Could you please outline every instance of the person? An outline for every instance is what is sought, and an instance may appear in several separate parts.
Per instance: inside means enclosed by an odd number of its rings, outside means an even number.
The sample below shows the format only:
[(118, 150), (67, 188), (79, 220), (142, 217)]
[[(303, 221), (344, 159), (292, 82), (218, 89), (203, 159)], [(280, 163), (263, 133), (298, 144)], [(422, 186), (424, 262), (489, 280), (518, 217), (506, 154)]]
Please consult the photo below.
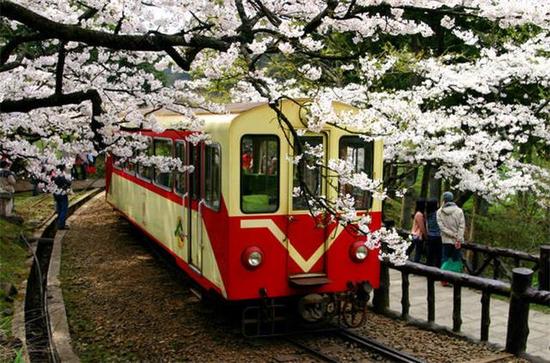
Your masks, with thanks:
[(420, 199), (416, 201), (415, 212), (413, 219), (413, 224), (411, 232), (412, 236), (415, 253), (413, 261), (418, 263), (420, 262), (423, 254), (424, 246), (424, 242), (426, 238), (426, 231), (424, 213), (426, 204), (425, 200)]
[(427, 265), (432, 266), (441, 267), (441, 258), (442, 248), (441, 235), (436, 215), (438, 207), (438, 200), (428, 200), (426, 204), (426, 228), (427, 238), (426, 242), (427, 248)]
[(464, 240), (465, 220), (464, 213), (453, 201), (454, 197), (452, 193), (447, 191), (443, 195), (443, 206), (436, 212), (437, 223), (440, 230), (442, 245), (442, 263), (445, 263), (449, 259), (456, 261), (461, 259), (460, 247)]
[(79, 156), (79, 158), (81, 161), (80, 167), (82, 180), (86, 180), (87, 178), (88, 165), (88, 161), (87, 154), (85, 153), (80, 153)]
[(252, 170), (253, 163), (253, 159), (251, 151), (247, 149), (242, 156), (242, 168), (247, 172), (251, 172)]
[(10, 169), (10, 163), (6, 160), (1, 160), (0, 163), (0, 216), (10, 217), (12, 215), (13, 207), (13, 195), (15, 192), (15, 187), (16, 181), (14, 173)]
[(61, 230), (70, 228), (66, 225), (66, 221), (68, 212), (68, 194), (70, 193), (71, 181), (70, 176), (66, 175), (65, 170), (65, 165), (62, 164), (57, 166), (58, 172), (54, 178), (53, 181), (55, 185), (55, 189), (53, 194), (56, 205), (56, 213), (58, 214), (57, 223), (57, 228)]

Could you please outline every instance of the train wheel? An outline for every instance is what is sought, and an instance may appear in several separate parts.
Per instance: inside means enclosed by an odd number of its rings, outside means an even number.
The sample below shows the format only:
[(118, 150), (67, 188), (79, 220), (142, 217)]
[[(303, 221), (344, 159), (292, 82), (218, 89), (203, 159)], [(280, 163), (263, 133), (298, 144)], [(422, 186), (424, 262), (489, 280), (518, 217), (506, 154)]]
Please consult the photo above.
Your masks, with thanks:
[(353, 298), (354, 297), (347, 297), (343, 302), (342, 311), (342, 315), (345, 325), (351, 328), (355, 328), (361, 326), (365, 322), (366, 318), (366, 310), (367, 306), (366, 301)]
[(324, 319), (326, 315), (327, 309), (327, 303), (321, 295), (317, 294), (311, 294), (301, 298), (298, 303), (298, 310), (302, 318), (306, 321), (312, 323), (318, 322)]

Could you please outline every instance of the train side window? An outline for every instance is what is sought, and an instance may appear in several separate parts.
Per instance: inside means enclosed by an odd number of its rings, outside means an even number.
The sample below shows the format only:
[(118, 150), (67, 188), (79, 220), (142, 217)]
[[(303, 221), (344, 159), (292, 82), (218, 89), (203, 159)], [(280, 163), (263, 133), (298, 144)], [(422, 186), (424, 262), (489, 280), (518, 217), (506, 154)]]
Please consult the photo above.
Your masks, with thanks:
[[(175, 171), (174, 179), (175, 189), (176, 193), (180, 194), (184, 194), (186, 190), (186, 182), (187, 172)], [(181, 142), (176, 142), (175, 147), (175, 157), (182, 161), (182, 165), (186, 165), (186, 151), (185, 142), (179, 141)]]
[[(152, 166), (147, 166), (140, 164), (138, 164), (138, 176), (139, 176), (144, 179), (151, 180), (152, 180), (153, 176), (154, 167)], [(150, 139), (148, 142), (148, 146), (147, 150), (144, 151), (145, 155), (150, 156), (154, 155), (153, 154), (153, 145), (151, 141)]]
[(116, 154), (111, 154), (112, 162), (113, 167), (120, 170), (121, 169), (123, 165), (121, 161), (121, 158), (115, 155)]
[(130, 161), (126, 161), (124, 164), (124, 171), (128, 174), (135, 174), (135, 165), (134, 163)]
[(196, 200), (200, 200), (202, 191), (201, 188), (202, 169), (201, 164), (202, 154), (201, 156), (202, 148), (202, 142), (194, 146), (192, 142), (188, 144), (189, 162), (190, 166), (193, 166), (193, 170), (192, 173), (188, 173), (189, 181), (189, 192), (191, 199)]
[[(357, 173), (362, 172), (366, 173), (371, 179), (373, 175), (373, 164), (374, 142), (368, 142), (357, 136), (344, 136), (340, 138), (339, 147), (339, 158), (345, 160), (351, 161), (354, 166), (354, 171)], [(365, 210), (370, 208), (372, 203), (372, 197), (368, 192), (346, 184), (339, 187), (341, 193), (352, 195), (355, 199), (355, 208)]]
[[(300, 171), (303, 180), (310, 192), (314, 195), (322, 195), (322, 185), (321, 172), (320, 168), (315, 165), (315, 158), (308, 154), (304, 154), (305, 162), (301, 164), (300, 170), (296, 165), (294, 166), (293, 185), (295, 187), (299, 187), (300, 185), (298, 178), (298, 171)], [(323, 136), (303, 136), (298, 139), (304, 148), (309, 147), (314, 148), (320, 145), (324, 147), (323, 140)], [(303, 210), (308, 209), (308, 201), (305, 196), (299, 195), (301, 196), (293, 196), (293, 210)], [(295, 146), (295, 150), (297, 150), (297, 146)]]
[(275, 135), (244, 135), (241, 140), (241, 210), (245, 213), (260, 213), (273, 212), (277, 210), (279, 206), (279, 159), (280, 151), (279, 138)]
[(220, 207), (221, 195), (221, 150), (219, 144), (211, 144), (205, 146), (205, 203), (208, 207), (217, 211)]
[(129, 158), (123, 163), (124, 171), (128, 174), (135, 174), (136, 170), (136, 165), (133, 161), (133, 156)]
[[(153, 146), (154, 144), (154, 155), (157, 156), (172, 157), (172, 139), (154, 139)], [(154, 179), (155, 183), (168, 188), (172, 189), (173, 179), (173, 175), (171, 171), (162, 171), (157, 167), (155, 167), (155, 175)]]

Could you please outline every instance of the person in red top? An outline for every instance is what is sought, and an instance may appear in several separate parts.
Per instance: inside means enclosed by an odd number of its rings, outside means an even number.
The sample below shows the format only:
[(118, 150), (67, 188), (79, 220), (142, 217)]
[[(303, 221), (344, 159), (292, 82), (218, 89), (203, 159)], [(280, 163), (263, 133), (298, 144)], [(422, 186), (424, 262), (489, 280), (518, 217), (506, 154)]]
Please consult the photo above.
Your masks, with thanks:
[(242, 156), (242, 168), (248, 172), (250, 172), (252, 168), (253, 162), (253, 158), (251, 153), (250, 150), (246, 150)]
[(415, 253), (413, 261), (419, 263), (424, 253), (424, 242), (427, 238), (426, 225), (425, 214), (426, 202), (423, 200), (417, 200), (416, 202), (415, 213), (413, 219), (413, 224), (411, 232), (412, 236)]

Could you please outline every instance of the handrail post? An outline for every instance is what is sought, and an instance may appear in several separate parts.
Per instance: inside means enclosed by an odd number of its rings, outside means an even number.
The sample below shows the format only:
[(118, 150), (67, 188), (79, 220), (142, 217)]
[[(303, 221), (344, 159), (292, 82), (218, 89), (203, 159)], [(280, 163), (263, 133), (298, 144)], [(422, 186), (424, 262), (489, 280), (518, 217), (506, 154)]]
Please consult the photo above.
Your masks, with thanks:
[(493, 279), (498, 280), (500, 276), (499, 270), (500, 266), (500, 261), (498, 255), (493, 255)]
[(402, 300), (401, 298), (402, 311), (401, 318), (405, 320), (407, 320), (409, 317), (410, 300), (409, 299), (409, 285), (410, 287), (409, 278), (409, 274), (405, 272), (402, 272)]
[(472, 262), (472, 275), (475, 275), (479, 267), (479, 252), (475, 250), (473, 251)]
[(490, 303), (491, 293), (486, 289), (482, 291), (481, 304), (482, 304), (481, 319), (481, 327), (480, 340), (484, 342), (488, 341), (489, 334), (490, 320)]
[(539, 273), (538, 271), (539, 283), (539, 290), (550, 291), (550, 245), (541, 245), (540, 248)]
[(435, 321), (435, 282), (433, 278), (428, 277), (427, 280), (427, 313), (428, 323), (432, 325)]
[(385, 261), (381, 261), (380, 266), (380, 285), (378, 289), (375, 289), (373, 297), (373, 310), (378, 313), (382, 313), (386, 312), (389, 307), (389, 290), (390, 286), (389, 269), (388, 265)]
[(528, 320), (529, 312), (529, 302), (523, 296), (527, 289), (531, 286), (532, 270), (527, 268), (514, 268), (513, 273), (510, 300), (510, 305), (508, 319), (508, 324), (506, 340), (506, 351), (515, 355), (525, 352), (528, 334), (529, 334)]
[(462, 322), (461, 315), (461, 286), (458, 284), (453, 284), (453, 314), (452, 312), (453, 318), (453, 331), (456, 332), (460, 332)]

